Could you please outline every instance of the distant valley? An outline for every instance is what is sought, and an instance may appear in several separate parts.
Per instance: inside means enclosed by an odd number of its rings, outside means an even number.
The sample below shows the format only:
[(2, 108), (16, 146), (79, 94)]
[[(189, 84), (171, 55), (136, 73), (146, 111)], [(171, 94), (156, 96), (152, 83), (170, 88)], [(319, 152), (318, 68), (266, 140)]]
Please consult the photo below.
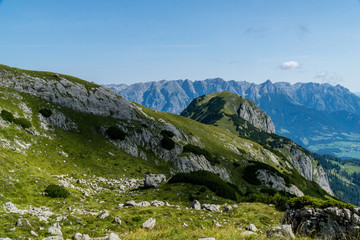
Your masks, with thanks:
[(339, 85), (333, 86), (329, 84), (307, 83), (290, 84), (285, 82), (273, 83), (269, 80), (261, 84), (255, 84), (243, 81), (226, 81), (220, 78), (199, 81), (181, 80), (139, 83), (131, 85), (107, 85), (125, 98), (153, 109), (179, 114), (195, 98), (207, 94), (226, 90), (252, 100), (270, 116), (275, 125), (276, 133), (292, 139), (299, 144), (313, 152), (331, 154), (341, 157), (354, 158), (360, 158), (360, 97)]

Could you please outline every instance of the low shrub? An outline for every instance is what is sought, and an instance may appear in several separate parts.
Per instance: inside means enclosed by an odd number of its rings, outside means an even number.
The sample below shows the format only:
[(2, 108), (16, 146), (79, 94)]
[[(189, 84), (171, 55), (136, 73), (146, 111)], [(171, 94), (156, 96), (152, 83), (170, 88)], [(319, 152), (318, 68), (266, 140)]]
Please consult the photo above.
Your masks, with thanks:
[(188, 144), (183, 147), (183, 152), (187, 152), (196, 154), (197, 155), (203, 155), (210, 163), (214, 165), (216, 164), (220, 164), (220, 161), (209, 152), (205, 149), (204, 149), (192, 144)]
[(12, 113), (6, 110), (2, 110), (0, 114), (2, 118), (6, 121), (10, 122), (14, 122), (15, 120), (15, 118)]
[(171, 138), (175, 136), (176, 135), (172, 132), (168, 130), (163, 130), (162, 129), (161, 134), (163, 137), (167, 137)]
[(43, 115), (43, 116), (47, 118), (51, 116), (52, 114), (52, 110), (46, 108), (42, 108), (44, 109), (39, 110), (39, 113)]
[(180, 182), (185, 183), (189, 183), (197, 185), (201, 185), (206, 187), (212, 191), (217, 195), (224, 198), (230, 199), (236, 201), (239, 199), (240, 193), (236, 186), (223, 180), (217, 175), (213, 173), (203, 170), (195, 171), (188, 173), (178, 173), (172, 177), (169, 181), (169, 183), (178, 183)]
[(70, 194), (66, 188), (65, 187), (54, 184), (51, 184), (46, 187), (45, 191), (48, 195), (49, 197), (54, 198), (67, 198)]
[(172, 150), (175, 146), (175, 142), (170, 138), (168, 136), (164, 136), (161, 141), (160, 143), (161, 147), (168, 150)]
[(140, 216), (136, 216), (131, 219), (135, 222), (140, 222), (142, 219), (142, 217)]
[(115, 140), (124, 140), (126, 136), (126, 133), (122, 130), (116, 126), (112, 126), (110, 127), (106, 130), (107, 135), (112, 139)]
[(12, 113), (6, 110), (2, 110), (0, 114), (0, 115), (4, 120), (9, 122), (13, 122), (18, 125), (19, 125), (24, 128), (30, 128), (32, 126), (31, 122), (24, 118), (15, 118)]
[(286, 203), (291, 207), (292, 207), (300, 209), (305, 207), (324, 208), (330, 207), (333, 206), (340, 208), (346, 208), (351, 210), (355, 207), (353, 205), (339, 201), (335, 200), (324, 200), (307, 196), (304, 196), (300, 197), (296, 197), (291, 199)]
[(17, 118), (14, 120), (14, 124), (15, 123), (19, 125), (25, 129), (26, 128), (30, 128), (32, 126), (31, 122), (24, 118)]

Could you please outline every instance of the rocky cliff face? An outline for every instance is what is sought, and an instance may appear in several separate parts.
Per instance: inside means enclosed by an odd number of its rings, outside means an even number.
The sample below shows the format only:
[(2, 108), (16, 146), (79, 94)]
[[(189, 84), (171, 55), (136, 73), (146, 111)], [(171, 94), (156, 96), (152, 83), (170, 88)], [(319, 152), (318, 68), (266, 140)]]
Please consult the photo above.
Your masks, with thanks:
[(0, 87), (7, 87), (39, 97), (71, 109), (81, 112), (89, 113), (97, 115), (110, 116), (117, 118), (128, 119), (132, 119), (136, 117), (136, 112), (134, 106), (113, 91), (106, 88), (101, 87), (97, 85), (88, 83), (88, 88), (83, 84), (71, 81), (57, 74), (50, 75), (46, 79), (29, 75), (19, 70), (13, 69), (8, 69), (0, 68)]
[(255, 104), (251, 104), (250, 102), (245, 100), (243, 103), (241, 103), (239, 108), (237, 112), (238, 112), (239, 117), (240, 117), (246, 120), (252, 124), (252, 125), (269, 133), (275, 133), (275, 127), (271, 119), (271, 118), (258, 108)]

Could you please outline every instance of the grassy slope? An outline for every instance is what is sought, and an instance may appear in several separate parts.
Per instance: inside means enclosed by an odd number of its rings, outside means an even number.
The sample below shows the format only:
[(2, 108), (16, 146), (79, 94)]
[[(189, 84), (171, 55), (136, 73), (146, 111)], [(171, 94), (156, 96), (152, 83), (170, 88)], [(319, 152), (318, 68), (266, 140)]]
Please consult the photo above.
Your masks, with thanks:
[[(265, 231), (269, 224), (259, 226), (264, 222), (269, 222), (271, 226), (279, 224), (282, 213), (273, 214), (274, 209), (263, 204), (256, 204), (246, 205), (228, 215), (204, 212), (199, 213), (189, 210), (183, 210), (185, 206), (190, 206), (189, 197), (196, 196), (201, 202), (216, 203), (224, 203), (229, 201), (218, 197), (213, 201), (214, 194), (208, 190), (204, 193), (199, 194), (199, 186), (184, 184), (165, 185), (155, 192), (151, 189), (139, 192), (123, 194), (113, 193), (101, 193), (95, 197), (88, 197), (85, 202), (80, 191), (70, 189), (71, 196), (65, 200), (51, 199), (40, 194), (49, 183), (58, 183), (58, 179), (53, 175), (68, 174), (75, 179), (79, 178), (93, 180), (93, 175), (117, 179), (121, 177), (140, 178), (147, 172), (169, 174), (169, 165), (164, 162), (158, 165), (153, 164), (154, 159), (146, 161), (130, 156), (120, 149), (115, 148), (106, 138), (97, 131), (97, 126), (110, 126), (119, 120), (76, 112), (69, 109), (56, 106), (49, 102), (9, 89), (0, 88), (0, 107), (11, 112), (17, 117), (24, 117), (30, 119), (35, 130), (43, 134), (50, 135), (54, 140), (29, 134), (23, 129), (11, 123), (7, 123), (6, 127), (1, 128), (0, 137), (9, 140), (12, 145), (15, 139), (25, 143), (32, 143), (28, 149), (18, 149), (24, 153), (5, 148), (0, 148), (0, 192), (3, 196), (0, 200), (1, 204), (10, 201), (22, 209), (28, 209), (29, 205), (50, 207), (54, 212), (69, 215), (68, 206), (79, 207), (96, 211), (104, 209), (110, 209), (111, 219), (100, 221), (94, 216), (69, 216), (67, 220), (62, 222), (64, 237), (70, 238), (75, 232), (87, 233), (94, 237), (104, 236), (107, 228), (120, 234), (125, 234), (121, 239), (151, 239), (155, 236), (160, 239), (170, 238), (175, 239), (189, 239), (206, 236), (222, 236), (223, 240), (228, 233), (233, 232), (228, 236), (234, 236), (239, 234), (238, 226), (244, 228), (249, 221), (253, 222)], [(40, 222), (34, 217), (25, 214), (32, 224), (31, 228), (19, 228), (14, 232), (10, 230), (20, 216), (16, 214), (6, 214), (0, 211), (0, 237), (31, 237), (29, 231), (33, 228), (42, 237), (46, 236), (46, 231), (37, 231), (38, 227), (48, 228), (56, 217), (50, 217), (50, 223)], [(49, 132), (41, 129), (37, 111), (45, 106), (64, 113), (79, 126), (79, 130), (65, 131), (56, 127), (54, 132)], [(145, 200), (150, 201), (155, 199), (164, 200), (181, 206), (179, 210), (172, 207), (115, 210), (115, 206), (119, 203), (134, 200), (138, 201)], [(138, 228), (148, 217), (154, 217), (159, 221), (154, 231), (145, 231)], [(217, 217), (222, 224), (225, 218), (229, 223), (220, 232), (213, 227), (212, 220)], [(32, 111), (31, 119), (25, 115), (20, 107), (20, 103), (25, 103)], [(120, 216), (125, 223), (120, 227), (111, 222), (114, 216)], [(254, 214), (260, 209), (267, 209), (261, 216)], [(183, 231), (183, 221), (190, 226), (188, 231)], [(59, 154), (60, 150), (68, 153), (70, 157), (65, 157)], [(141, 221), (133, 220), (134, 216), (141, 216)], [(203, 138), (211, 143), (211, 135)], [(249, 212), (248, 216), (244, 217), (243, 212)], [(109, 155), (108, 152), (115, 153), (115, 157)], [(207, 126), (203, 131), (209, 133)], [(100, 204), (101, 199), (106, 202)], [(112, 186), (103, 186), (110, 189)], [(205, 229), (198, 230), (199, 226)]]
[[(74, 179), (73, 184), (77, 187), (81, 185), (75, 183), (75, 179), (83, 179), (94, 182), (96, 177), (102, 176), (108, 179), (131, 178), (142, 178), (146, 172), (169, 174), (172, 165), (149, 154), (149, 160), (145, 161), (134, 157), (115, 147), (98, 130), (99, 126), (108, 127), (122, 121), (107, 117), (102, 117), (78, 112), (54, 105), (50, 102), (9, 89), (0, 88), (0, 108), (10, 111), (17, 117), (24, 117), (32, 122), (33, 129), (54, 139), (32, 135), (15, 125), (7, 123), (0, 131), (0, 138), (9, 141), (11, 145), (17, 146), (18, 150), (0, 147), (0, 184), (0, 204), (10, 201), (22, 209), (28, 209), (29, 205), (50, 207), (56, 214), (68, 215), (68, 219), (62, 222), (64, 237), (70, 238), (75, 232), (87, 233), (94, 237), (104, 236), (109, 229), (123, 235), (122, 239), (151, 239), (156, 238), (189, 239), (207, 236), (213, 236), (223, 239), (241, 239), (238, 228), (243, 229), (249, 223), (255, 223), (263, 232), (270, 226), (278, 225), (283, 214), (264, 204), (241, 204), (241, 208), (228, 214), (201, 212), (201, 214), (184, 208), (191, 206), (189, 199), (195, 197), (202, 202), (223, 204), (230, 201), (216, 196), (208, 190), (204, 193), (199, 192), (199, 187), (187, 184), (164, 184), (157, 192), (152, 189), (119, 193), (110, 185), (101, 185), (109, 191), (83, 198), (81, 190), (69, 189), (72, 195), (65, 200), (51, 199), (40, 194), (49, 183), (58, 183), (59, 179), (55, 175), (66, 174)], [(156, 119), (162, 118), (196, 138), (214, 155), (225, 157), (221, 161), (232, 173), (234, 182), (245, 187), (252, 187), (241, 179), (242, 174), (232, 163), (259, 158), (263, 150), (262, 146), (245, 139), (239, 138), (227, 131), (208, 125), (203, 125), (192, 120), (174, 115), (143, 108), (144, 112)], [(65, 131), (56, 127), (53, 133), (41, 129), (37, 111), (44, 107), (62, 112), (79, 126), (78, 130)], [(10, 230), (18, 218), (19, 214), (6, 214), (0, 210), (0, 237), (30, 237), (29, 228), (19, 228), (14, 232)], [(155, 199), (164, 200), (180, 206), (179, 210), (173, 207), (114, 210), (117, 204), (132, 200), (140, 201), (145, 200), (150, 201)], [(97, 212), (103, 209), (109, 209), (111, 217), (107, 220), (100, 221), (95, 217), (77, 215), (71, 216), (68, 207), (88, 209)], [(33, 216), (24, 215), (32, 222), (32, 227), (41, 237), (46, 235), (46, 231), (36, 231), (40, 225), (46, 229), (55, 221), (55, 216), (51, 217), (49, 223), (39, 222)], [(154, 231), (145, 231), (138, 228), (147, 217), (155, 217), (159, 222)], [(10, 70), (24, 72), (33, 76), (48, 78), (53, 77), (53, 73), (41, 72), (32, 72), (16, 69)], [(228, 222), (221, 231), (214, 227), (211, 220), (216, 219), (221, 224), (225, 218)], [(111, 222), (114, 216), (120, 216), (125, 223), (120, 227)], [(227, 148), (228, 143), (242, 150), (242, 157)], [(30, 108), (32, 117), (26, 115), (21, 107), (22, 102)], [(16, 141), (32, 144), (27, 150), (16, 145)], [(191, 226), (184, 232), (183, 222)], [(61, 156), (60, 151), (66, 152), (70, 157)], [(133, 220), (134, 216), (141, 216), (141, 221)], [(83, 80), (72, 79), (79, 83)], [(249, 148), (255, 156), (251, 156)], [(134, 122), (135, 127), (140, 123)], [(268, 159), (263, 160), (270, 163)], [(116, 156), (111, 156), (110, 152)]]

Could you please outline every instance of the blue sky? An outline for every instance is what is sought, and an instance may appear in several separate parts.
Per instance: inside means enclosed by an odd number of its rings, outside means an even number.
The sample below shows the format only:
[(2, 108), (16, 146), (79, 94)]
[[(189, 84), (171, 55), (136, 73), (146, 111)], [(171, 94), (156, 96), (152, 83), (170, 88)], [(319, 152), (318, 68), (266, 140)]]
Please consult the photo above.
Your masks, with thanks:
[(326, 82), (343, 85), (353, 91), (360, 91), (360, 2), (356, 0), (191, 0), (106, 0), (102, 1), (84, 0), (0, 0), (0, 63), (21, 68), (61, 72), (99, 83), (130, 83), (168, 79), (186, 79), (197, 80), (216, 77), (221, 77), (227, 80), (243, 80), (259, 83), (269, 79), (274, 82), (283, 81), (294, 82)]

